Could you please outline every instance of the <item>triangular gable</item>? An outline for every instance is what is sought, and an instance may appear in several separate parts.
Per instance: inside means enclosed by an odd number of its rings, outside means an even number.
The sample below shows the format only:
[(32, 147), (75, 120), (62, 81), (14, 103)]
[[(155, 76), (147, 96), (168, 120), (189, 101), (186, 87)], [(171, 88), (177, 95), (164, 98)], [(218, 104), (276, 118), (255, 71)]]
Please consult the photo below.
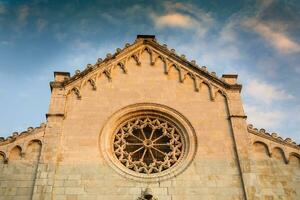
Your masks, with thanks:
[[(126, 61), (131, 58), (135, 59), (136, 64), (140, 66), (140, 57), (143, 52), (146, 51), (150, 54), (150, 63), (154, 65), (158, 59), (162, 60), (164, 64), (164, 71), (166, 75), (172, 67), (173, 68), (177, 69), (179, 74), (179, 81), (183, 83), (187, 79), (189, 78), (193, 80), (195, 84), (195, 90), (197, 92), (202, 83), (208, 85), (210, 89), (212, 99), (214, 99), (218, 91), (224, 95), (225, 95), (225, 90), (232, 89), (241, 91), (241, 85), (234, 83), (233, 84), (225, 81), (224, 79), (218, 78), (214, 72), (210, 73), (207, 70), (205, 66), (199, 67), (195, 61), (187, 61), (184, 55), (180, 56), (176, 54), (174, 49), (168, 49), (166, 45), (161, 45), (156, 41), (155, 36), (149, 35), (138, 35), (137, 38), (133, 44), (129, 44), (127, 43), (123, 49), (118, 48), (114, 54), (108, 54), (104, 60), (98, 59), (95, 65), (88, 64), (86, 69), (81, 72), (77, 70), (74, 76), (60, 82), (52, 82), (50, 87), (64, 87), (68, 93), (74, 92), (78, 98), (81, 98), (80, 90), (83, 85), (90, 84), (95, 91), (96, 89), (97, 76), (104, 75), (110, 80), (112, 79), (111, 72), (114, 68), (116, 66), (120, 67), (124, 73), (127, 73)], [(69, 74), (64, 74), (65, 76), (69, 76)], [(233, 75), (235, 79), (238, 76)]]

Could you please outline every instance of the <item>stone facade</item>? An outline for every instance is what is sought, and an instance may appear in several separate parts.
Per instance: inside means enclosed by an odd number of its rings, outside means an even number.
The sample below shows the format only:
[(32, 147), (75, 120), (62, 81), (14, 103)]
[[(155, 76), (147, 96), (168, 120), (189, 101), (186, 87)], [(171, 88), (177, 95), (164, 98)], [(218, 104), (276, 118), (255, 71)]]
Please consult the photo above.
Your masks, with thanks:
[[(284, 140), (276, 134), (268, 134), (264, 129), (258, 130), (247, 124), (240, 96), (241, 86), (237, 82), (237, 75), (224, 75), (220, 78), (207, 71), (206, 67), (199, 67), (194, 61), (187, 61), (184, 55), (178, 56), (173, 49), (169, 50), (166, 45), (159, 44), (153, 36), (142, 35), (132, 44), (126, 44), (123, 49), (117, 49), (116, 53), (107, 55), (104, 60), (99, 59), (95, 65), (88, 65), (83, 72), (78, 71), (71, 77), (67, 72), (54, 72), (54, 80), (51, 84), (51, 97), (49, 111), (46, 115), (47, 123), (19, 134), (15, 133), (6, 139), (0, 138), (0, 200), (19, 199), (44, 199), (79, 200), (83, 199), (118, 200), (152, 199), (165, 200), (225, 200), (244, 199), (251, 200), (300, 199), (300, 146), (288, 138)], [(116, 130), (128, 130), (121, 126), (126, 118), (128, 126), (138, 126), (130, 124), (130, 118), (140, 116), (145, 119), (151, 115), (152, 125), (157, 122), (161, 128), (160, 132), (166, 140), (161, 140), (161, 146), (169, 146), (156, 151), (155, 141), (140, 139), (140, 149), (128, 149), (128, 144), (124, 139), (127, 132), (116, 136)], [(139, 161), (146, 157), (145, 163), (134, 162), (133, 152), (145, 152), (144, 156), (140, 154)], [(143, 124), (150, 124), (145, 120)], [(142, 171), (147, 169), (148, 174)], [(174, 134), (171, 130), (179, 132)], [(130, 155), (125, 152), (131, 151)]]

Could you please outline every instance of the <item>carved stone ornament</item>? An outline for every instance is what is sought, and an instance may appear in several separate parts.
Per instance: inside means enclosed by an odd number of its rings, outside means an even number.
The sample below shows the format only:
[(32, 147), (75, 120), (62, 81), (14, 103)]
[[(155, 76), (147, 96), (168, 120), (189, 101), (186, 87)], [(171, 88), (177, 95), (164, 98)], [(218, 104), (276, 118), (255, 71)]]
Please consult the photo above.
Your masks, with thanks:
[(110, 117), (102, 129), (99, 139), (100, 150), (103, 154), (105, 159), (115, 171), (127, 178), (139, 181), (152, 182), (168, 179), (179, 174), (188, 167), (194, 158), (197, 146), (197, 141), (195, 131), (187, 119), (177, 111), (164, 105), (149, 103), (140, 103), (128, 106), (118, 111)]
[(181, 135), (178, 132), (177, 128), (169, 122), (156, 116), (147, 115), (143, 115), (138, 117), (132, 118), (122, 124), (118, 129), (115, 135), (114, 144), (114, 152), (120, 162), (127, 168), (139, 173), (143, 173), (148, 174), (161, 172), (170, 168), (179, 160), (182, 155), (182, 148), (184, 148)]

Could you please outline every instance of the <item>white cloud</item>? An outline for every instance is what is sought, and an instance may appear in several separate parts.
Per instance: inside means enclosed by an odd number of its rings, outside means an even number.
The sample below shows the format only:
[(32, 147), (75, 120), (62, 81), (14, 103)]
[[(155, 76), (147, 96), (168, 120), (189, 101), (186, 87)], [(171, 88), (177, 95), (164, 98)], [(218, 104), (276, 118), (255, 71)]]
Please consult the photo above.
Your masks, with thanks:
[(187, 3), (181, 3), (165, 2), (164, 4), (165, 10), (166, 8), (167, 13), (175, 11), (177, 11), (189, 14), (191, 16), (198, 21), (200, 21), (205, 24), (210, 25), (211, 25), (214, 23), (214, 19), (212, 18), (211, 13), (208, 12), (204, 10), (193, 4)]
[(273, 12), (271, 6), (276, 4), (276, 0), (258, 0), (255, 6), (256, 7), (255, 14), (247, 17), (243, 16), (241, 17), (240, 22), (241, 25), (250, 29), (255, 32), (263, 38), (268, 44), (279, 52), (285, 54), (292, 53), (296, 53), (300, 52), (300, 44), (290, 37), (288, 31), (289, 26), (291, 26), (291, 22), (284, 20), (285, 21), (276, 20), (276, 18), (272, 19), (264, 17), (265, 16)]
[[(279, 109), (274, 106), (266, 107), (262, 104), (251, 104), (251, 101), (250, 104), (244, 104), (244, 108), (247, 116), (248, 117), (247, 122), (254, 125), (254, 127), (258, 128), (264, 128), (268, 133), (276, 132), (283, 138), (287, 137), (291, 138), (299, 143), (300, 139), (298, 125), (300, 123), (299, 112), (299, 106), (296, 106), (291, 109), (287, 108), (283, 109)], [(290, 116), (294, 116), (294, 120), (290, 120)]]
[[(283, 31), (279, 29), (283, 29), (281, 25), (279, 24), (275, 25), (277, 24), (270, 25), (259, 20), (255, 18), (250, 18), (244, 22), (244, 25), (252, 29), (261, 36), (273, 46), (273, 47), (281, 52), (286, 53), (293, 53), (300, 52), (300, 45), (296, 42), (291, 39), (284, 31)], [(278, 28), (273, 28), (276, 27)]]
[(293, 99), (294, 97), (293, 95), (289, 94), (284, 90), (276, 87), (276, 86), (269, 84), (266, 82), (256, 79), (251, 79), (246, 85), (245, 92), (252, 98), (259, 101), (263, 102), (267, 104), (271, 104), (273, 102), (277, 100), (284, 100)]
[(196, 23), (196, 21), (189, 16), (178, 13), (168, 13), (168, 14), (160, 16), (155, 16), (155, 25), (160, 28), (165, 27), (171, 27), (188, 28), (193, 28)]
[(203, 37), (208, 30), (213, 26), (214, 20), (209, 13), (201, 9), (194, 5), (189, 4), (177, 3), (174, 4), (167, 1), (164, 5), (165, 9), (165, 13), (159, 14), (151, 12), (150, 15), (156, 27), (160, 29), (168, 27), (185, 29), (194, 30), (198, 36)]
[(252, 124), (254, 124), (254, 126), (260, 128), (274, 129), (279, 128), (286, 116), (284, 112), (283, 111), (275, 110), (266, 110), (261, 107), (262, 106), (257, 106), (245, 104), (244, 106), (247, 117), (248, 115), (248, 119), (247, 121)]

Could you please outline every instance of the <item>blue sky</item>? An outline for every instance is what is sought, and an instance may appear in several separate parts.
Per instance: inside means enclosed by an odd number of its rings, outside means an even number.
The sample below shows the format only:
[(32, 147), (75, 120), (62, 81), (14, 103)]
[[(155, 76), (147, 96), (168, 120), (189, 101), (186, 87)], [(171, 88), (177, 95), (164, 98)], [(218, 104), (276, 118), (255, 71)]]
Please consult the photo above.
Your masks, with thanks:
[(290, 137), (299, 143), (300, 139), (300, 92), (300, 4), (298, 0), (262, 0), (254, 1), (250, 0), (238, 1), (221, 0), (193, 1), (152, 1), (151, 5), (148, 1), (82, 1), (29, 0), (25, 1), (0, 0), (0, 92), (1, 114), (0, 135), (5, 137), (16, 131), (26, 130), (30, 126), (38, 126), (41, 122), (45, 122), (45, 114), (48, 108), (50, 94), (49, 83), (53, 78), (53, 71), (69, 71), (73, 74), (76, 69), (84, 69), (87, 63), (95, 63), (96, 59), (114, 51), (119, 47), (123, 47), (126, 42), (133, 42), (137, 34), (155, 34), (159, 42), (168, 44), (169, 48), (174, 48), (180, 54), (185, 54), (189, 60), (195, 59), (200, 65), (206, 65), (210, 71), (215, 71), (220, 76), (226, 73), (239, 73), (239, 81), (243, 86), (242, 96), (248, 118), (248, 122), (259, 128), (264, 128), (269, 132), (277, 132), (283, 137)]

